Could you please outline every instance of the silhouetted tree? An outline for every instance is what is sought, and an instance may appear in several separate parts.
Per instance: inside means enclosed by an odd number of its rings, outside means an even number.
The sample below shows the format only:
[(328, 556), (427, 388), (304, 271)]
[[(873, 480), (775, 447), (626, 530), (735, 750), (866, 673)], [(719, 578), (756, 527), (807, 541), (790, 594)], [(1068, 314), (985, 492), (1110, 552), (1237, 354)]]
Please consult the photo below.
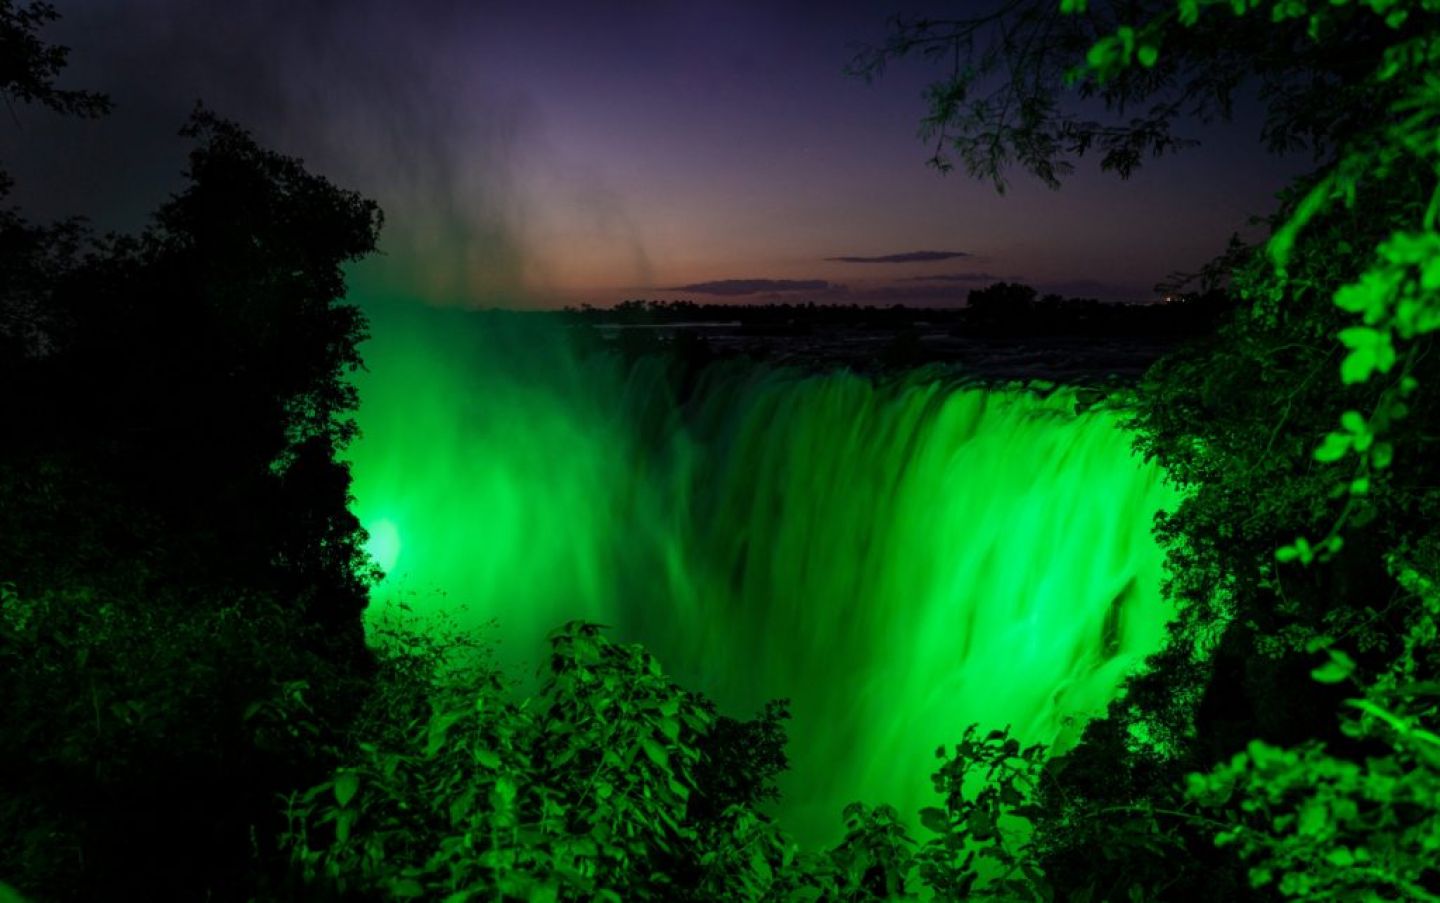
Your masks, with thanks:
[[(1402, 93), (1399, 84), (1367, 80), (1386, 48), (1426, 33), (1423, 17), (1401, 18), (1393, 25), (1361, 4), (1340, 5), (1312, 26), (1302, 5), (1275, 16), (1226, 16), (1198, 1), (1086, 2), (1082, 0), (1009, 0), (973, 14), (891, 18), (888, 37), (882, 44), (861, 46), (847, 71), (868, 81), (881, 76), (891, 61), (919, 54), (944, 72), (928, 89), (929, 112), (922, 121), (922, 135), (935, 143), (930, 165), (949, 172), (957, 157), (971, 176), (989, 180), (1003, 193), (1007, 169), (1017, 164), (1055, 189), (1085, 153), (1099, 152), (1101, 168), (1127, 178), (1145, 159), (1199, 144), (1178, 131), (1188, 122), (1206, 123), (1232, 116), (1234, 96), (1248, 82), (1257, 82), (1268, 111), (1260, 138), (1274, 151), (1310, 149), (1318, 159), (1333, 157), (1347, 139), (1386, 122), (1386, 106)], [(1111, 121), (1088, 118), (1071, 99), (1101, 99)]]
[(59, 17), (52, 4), (43, 2), (17, 4), (12, 0), (0, 0), (0, 94), (9, 100), (41, 104), (58, 112), (82, 116), (99, 116), (110, 110), (110, 101), (106, 95), (88, 91), (57, 88), (54, 81), (66, 64), (69, 50), (63, 46), (45, 42), (38, 34), (40, 28)]
[[(6, 362), (44, 350), (53, 327), (46, 309), (48, 293), (61, 274), (71, 266), (85, 234), (79, 222), (74, 220), (51, 226), (32, 225), (10, 206), (0, 206), (0, 378), (5, 374)], [(63, 114), (90, 117), (101, 116), (111, 108), (108, 96), (94, 92), (56, 88), (55, 80), (66, 65), (68, 48), (43, 41), (38, 30), (59, 16), (51, 4), (39, 2), (18, 5), (11, 0), (0, 0), (0, 93), (14, 117), (14, 104), (37, 104)], [(0, 164), (0, 205), (4, 205), (14, 181)]]
[(91, 239), (76, 227), (34, 231), (10, 221), (0, 265), (19, 277), (7, 298), (37, 299), (45, 315), (38, 332), (10, 331), (29, 350), (6, 361), (0, 416), (9, 431), (0, 460), (0, 696), (11, 701), (0, 718), (0, 873), (45, 899), (247, 899), (261, 877), (285, 872), (273, 843), (282, 826), (276, 794), (315, 777), (361, 698), (370, 664), (361, 622), (370, 572), (358, 523), (349, 511), (349, 473), (335, 455), (354, 433), (352, 371), (366, 324), (358, 309), (345, 303), (342, 264), (372, 251), (381, 219), (375, 204), (307, 172), (298, 161), (264, 150), (241, 128), (199, 109), (183, 132), (194, 141), (185, 188), (159, 209), (153, 226), (140, 236)]
[(999, 282), (982, 289), (971, 290), (967, 298), (967, 325), (982, 328), (1011, 325), (1023, 322), (1034, 306), (1037, 291), (1032, 287), (1016, 283)]

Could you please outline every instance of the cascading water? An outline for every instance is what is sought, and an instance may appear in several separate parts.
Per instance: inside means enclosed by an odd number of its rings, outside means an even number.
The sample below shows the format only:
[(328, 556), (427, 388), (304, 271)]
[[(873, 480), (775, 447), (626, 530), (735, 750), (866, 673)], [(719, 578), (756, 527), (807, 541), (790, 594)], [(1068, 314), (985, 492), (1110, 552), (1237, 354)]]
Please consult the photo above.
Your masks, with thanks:
[(790, 772), (782, 782), (781, 823), (805, 842), (827, 842), (841, 829), (840, 810), (849, 800), (890, 803), (909, 815), (934, 801), (929, 781), (936, 747), (957, 741), (965, 725), (1012, 726), (1022, 742), (1067, 743), (1112, 697), (1127, 668), (1160, 646), (1168, 613), (1160, 595), (1162, 554), (1150, 533), (1154, 514), (1179, 500), (1157, 467), (1139, 461), (1112, 411), (1074, 412), (1074, 393), (966, 388), (923, 373), (884, 384), (846, 373), (811, 375), (748, 364), (713, 366), (681, 402), (657, 360), (627, 366), (615, 356), (579, 353), (559, 330), (537, 328), (522, 315), (494, 316), (371, 302), (372, 333), (360, 387), (362, 437), (352, 449), (355, 508), (389, 577), (376, 590), (372, 614), (404, 600), (419, 616), (464, 605), (472, 628), (496, 620), (503, 661), (528, 667), (541, 660), (544, 633), (569, 618), (614, 624), (613, 637), (644, 643), (682, 684), (708, 694), (730, 715), (748, 718), (767, 698), (791, 698)]

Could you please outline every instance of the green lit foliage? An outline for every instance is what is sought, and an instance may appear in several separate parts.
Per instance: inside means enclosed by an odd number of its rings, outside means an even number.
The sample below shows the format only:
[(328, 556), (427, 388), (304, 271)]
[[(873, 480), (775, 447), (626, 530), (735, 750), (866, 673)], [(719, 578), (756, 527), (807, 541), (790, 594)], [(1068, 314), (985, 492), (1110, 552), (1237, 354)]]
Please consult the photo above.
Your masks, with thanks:
[(1044, 748), (1036, 744), (1022, 749), (1006, 728), (981, 735), (977, 726), (971, 724), (951, 753), (937, 749), (941, 764), (931, 778), (941, 804), (919, 810), (920, 823), (931, 837), (920, 844), (910, 835), (894, 807), (853, 802), (843, 810), (846, 831), (842, 840), (830, 850), (799, 854), (781, 876), (784, 881), (764, 899), (824, 901), (875, 901), (905, 899), (966, 900), (976, 899), (1049, 900), (1054, 894), (1039, 870), (1029, 841), (1036, 810), (1029, 802), (1040, 779)]
[[(1403, 462), (1397, 475), (1396, 456), (1430, 441), (1404, 423), (1417, 408), (1426, 416), (1430, 406), (1417, 398), (1429, 333), (1440, 327), (1440, 235), (1435, 232), (1440, 193), (1440, 89), (1414, 48), (1440, 37), (1430, 6), (1375, 2), (1354, 10), (1339, 5), (1276, 4), (1271, 19), (1277, 24), (1306, 14), (1308, 38), (1318, 46), (1345, 44), (1339, 28), (1383, 17), (1391, 39), (1367, 46), (1356, 79), (1388, 116), (1356, 119), (1333, 133), (1337, 160), (1287, 193), (1267, 248), (1235, 274), (1238, 289), (1254, 304), (1250, 315), (1239, 317), (1232, 332), (1268, 334), (1312, 346), (1316, 361), (1337, 358), (1341, 387), (1315, 382), (1313, 371), (1294, 388), (1267, 440), (1267, 454), (1283, 430), (1305, 436), (1314, 420), (1285, 422), (1302, 392), (1313, 397), (1308, 409), (1337, 423), (1310, 452), (1314, 462), (1331, 466), (1288, 477), (1276, 485), (1292, 500), (1291, 511), (1275, 521), (1301, 522), (1323, 533), (1318, 540), (1306, 529), (1273, 553), (1280, 566), (1330, 561), (1345, 547), (1345, 531), (1381, 522), (1364, 553), (1374, 574), (1381, 554), (1372, 541), (1378, 531), (1392, 547), (1413, 533), (1417, 515), (1433, 505), (1424, 462)], [(1234, 475), (1204, 474), (1198, 482), (1229, 490)], [(1213, 441), (1201, 441), (1199, 456), (1220, 459)], [(1322, 486), (1327, 498), (1341, 501), (1338, 512), (1314, 497)], [(1241, 352), (1251, 368), (1266, 369), (1258, 354)], [(1152, 423), (1152, 436), (1175, 436), (1179, 431)], [(1235, 3), (1232, 10), (1237, 17), (1261, 4)], [(1284, 594), (1279, 573), (1264, 586)], [(1292, 503), (1305, 501), (1309, 510), (1302, 516)], [(1282, 597), (1281, 604), (1294, 614), (1294, 604)]]
[[(1275, 719), (1252, 719), (1262, 735), (1299, 741), (1291, 749), (1255, 738), (1225, 763), (1189, 777), (1188, 800), (1216, 811), (1216, 841), (1248, 860), (1250, 885), (1308, 899), (1437, 899), (1440, 876), (1431, 866), (1440, 846), (1435, 767), (1440, 761), (1440, 737), (1433, 733), (1435, 680), (1433, 562), (1437, 500), (1429, 445), (1435, 409), (1421, 389), (1436, 379), (1427, 336), (1440, 326), (1440, 83), (1434, 82), (1432, 50), (1440, 36), (1434, 4), (1379, 2), (1358, 4), (1230, 3), (1236, 17), (1266, 6), (1273, 24), (1303, 20), (1315, 46), (1357, 45), (1354, 97), (1367, 95), (1372, 106), (1333, 131), (1334, 160), (1286, 194), (1268, 245), (1236, 272), (1236, 286), (1250, 305), (1225, 333), (1226, 346), (1174, 361), (1152, 375), (1154, 406), (1146, 415), (1148, 448), (1201, 488), (1161, 529), (1173, 543), (1177, 593), (1191, 604), (1182, 620), (1198, 643), (1198, 624), (1237, 621), (1260, 651), (1291, 658), (1325, 648), (1328, 660), (1309, 671), (1314, 680), (1337, 689), (1368, 666), (1381, 676), (1363, 698), (1349, 699), (1341, 738), (1315, 724), (1307, 741)], [(1282, 392), (1278, 417), (1212, 396), (1211, 416), (1185, 428), (1175, 418), (1198, 415), (1208, 383), (1239, 383), (1199, 372), (1227, 356), (1251, 382), (1269, 371)], [(1335, 698), (1297, 685), (1294, 669), (1268, 692), (1286, 700)], [(1302, 358), (1301, 366), (1276, 366), (1249, 342), (1256, 336)], [(1352, 30), (1380, 20), (1389, 34), (1368, 44), (1351, 40)], [(1266, 563), (1257, 539), (1291, 527)], [(1104, 74), (1127, 63), (1107, 57), (1089, 62)], [(1193, 3), (1181, 6), (1183, 24), (1205, 14)], [(1272, 470), (1270, 489), (1254, 483), (1253, 473)], [(1379, 741), (1389, 748), (1385, 755), (1357, 755)], [(1355, 658), (1334, 645), (1341, 637), (1358, 652)], [(1182, 373), (1201, 388), (1186, 390)]]
[[(429, 716), (404, 723), (387, 716), (370, 721), (384, 735), (360, 741), (358, 759), (290, 801), (291, 844), (309, 879), (326, 879), (339, 889), (377, 890), (398, 898), (441, 895), (448, 899), (674, 899), (703, 888), (701, 899), (757, 897), (786, 863), (778, 838), (751, 806), (758, 801), (735, 796), (735, 776), (708, 801), (708, 817), (701, 821), (688, 814), (708, 788), (700, 782), (704, 740), (717, 722), (712, 708), (668, 679), (648, 652), (608, 642), (593, 624), (573, 622), (554, 632), (546, 680), (536, 695), (516, 703), (494, 671), (474, 668), (464, 679), (408, 685), (433, 701)], [(394, 705), (409, 693), (380, 691), (376, 704)], [(744, 760), (744, 751), (730, 749), (730, 761)]]
[(894, 807), (883, 804), (871, 807), (855, 801), (843, 809), (845, 836), (835, 847), (821, 854), (807, 856), (800, 860), (801, 882), (809, 893), (791, 895), (806, 900), (881, 901), (899, 899), (913, 899), (916, 895), (909, 889), (917, 886), (912, 877), (915, 844)]
[(783, 704), (773, 703), (753, 722), (718, 717), (709, 701), (674, 684), (642, 648), (608, 642), (597, 625), (574, 621), (552, 633), (550, 661), (538, 693), (524, 697), (475, 656), (442, 668), (457, 638), (436, 632), (386, 631), (392, 642), (381, 658), (375, 692), (356, 722), (346, 758), (328, 779), (289, 796), (285, 842), (307, 883), (306, 893), (358, 898), (464, 900), (720, 900), (876, 901), (898, 899), (1050, 899), (1030, 848), (1032, 796), (1041, 777), (1043, 747), (1022, 748), (1006, 731), (967, 730), (932, 778), (941, 803), (918, 813), (932, 839), (917, 845), (893, 806), (852, 803), (843, 810), (845, 837), (830, 850), (801, 851), (759, 807), (776, 796), (772, 780), (784, 766)]
[(1398, 742), (1393, 754), (1368, 757), (1361, 763), (1327, 754), (1319, 742), (1287, 750), (1256, 740), (1227, 763), (1206, 774), (1193, 776), (1189, 796), (1205, 807), (1220, 810), (1229, 826), (1215, 836), (1218, 845), (1234, 846), (1250, 864), (1249, 877), (1253, 887), (1275, 886), (1286, 896), (1307, 899), (1388, 899), (1433, 900), (1440, 896), (1432, 892), (1437, 876), (1432, 866), (1440, 850), (1440, 773), (1418, 759), (1411, 745)]
[(0, 695), (7, 701), (0, 719), (0, 755), (6, 790), (0, 797), (0, 873), (46, 900), (114, 898), (181, 899), (255, 884), (281, 875), (270, 840), (280, 827), (273, 790), (314, 769), (332, 735), (320, 713), (334, 710), (336, 694), (358, 689), (332, 665), (275, 641), (305, 635), (296, 613), (267, 598), (236, 596), (221, 603), (178, 592), (80, 588), (23, 596), (0, 585)]
[[(1050, 891), (1034, 862), (1028, 834), (1039, 811), (1031, 802), (1040, 776), (1044, 747), (1037, 744), (1024, 748), (1004, 730), (993, 730), (980, 737), (974, 724), (966, 730), (952, 757), (946, 757), (943, 747), (936, 754), (945, 761), (933, 777), (935, 788), (945, 801), (942, 807), (930, 807), (920, 810), (921, 823), (937, 836), (926, 842), (915, 858), (924, 884), (935, 891), (940, 899), (979, 899), (1032, 900), (1049, 899)], [(980, 874), (994, 874), (977, 885)]]
[(1275, 886), (1286, 896), (1313, 899), (1440, 900), (1440, 732), (1440, 650), (1436, 644), (1440, 599), (1434, 540), (1415, 559), (1392, 556), (1390, 564), (1403, 588), (1416, 602), (1400, 653), (1384, 671), (1368, 681), (1357, 681), (1356, 662), (1340, 650), (1327, 648), (1328, 660), (1311, 672), (1315, 681), (1358, 685), (1364, 695), (1346, 700), (1341, 730), (1351, 741), (1365, 743), (1366, 756), (1332, 753), (1318, 740), (1283, 749), (1256, 739), (1225, 763), (1188, 777), (1187, 798), (1227, 823), (1214, 837), (1217, 845), (1234, 847), (1250, 863), (1249, 878), (1254, 886)]

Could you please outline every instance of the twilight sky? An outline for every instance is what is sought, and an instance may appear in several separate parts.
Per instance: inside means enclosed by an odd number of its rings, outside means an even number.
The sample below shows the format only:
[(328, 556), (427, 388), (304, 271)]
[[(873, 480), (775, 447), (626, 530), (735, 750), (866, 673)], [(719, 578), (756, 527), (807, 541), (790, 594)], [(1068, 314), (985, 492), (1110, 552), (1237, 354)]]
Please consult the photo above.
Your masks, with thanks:
[(871, 87), (841, 74), (854, 42), (880, 42), (893, 11), (954, 14), (978, 4), (834, 0), (821, 6), (802, 0), (227, 0), (56, 0), (63, 18), (46, 35), (73, 48), (64, 85), (108, 91), (117, 110), (99, 123), (69, 121), (23, 106), (0, 136), (0, 155), (20, 183), (14, 199), (37, 218), (83, 213), (105, 228), (133, 228), (178, 183), (187, 144), (174, 135), (197, 99), (252, 129), (265, 145), (304, 158), (312, 169), (378, 200), (386, 211), (385, 257), (363, 265), (357, 279), (438, 303), (540, 307), (638, 297), (744, 302), (774, 300), (949, 304), (995, 279), (1019, 279), (1045, 290), (1115, 300), (1149, 300), (1154, 284), (1175, 269), (1192, 270), (1222, 250), (1231, 231), (1254, 237), (1246, 216), (1271, 210), (1274, 194), (1306, 161), (1268, 157), (1258, 144), (1259, 108), (1242, 102), (1235, 124), (1186, 129), (1203, 146), (1146, 166), (1123, 182), (1087, 158), (1058, 193), (1015, 170), (1006, 196), (958, 171), (943, 177), (923, 164), (931, 149), (916, 137), (924, 84), (940, 73), (921, 61), (897, 65)]

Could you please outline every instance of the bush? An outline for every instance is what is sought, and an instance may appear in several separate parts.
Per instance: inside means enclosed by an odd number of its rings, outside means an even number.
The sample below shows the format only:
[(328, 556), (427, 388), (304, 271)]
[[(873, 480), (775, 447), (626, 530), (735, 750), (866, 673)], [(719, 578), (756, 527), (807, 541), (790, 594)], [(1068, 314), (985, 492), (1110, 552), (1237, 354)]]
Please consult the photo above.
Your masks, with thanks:
[(0, 835), (15, 840), (0, 846), (0, 873), (41, 899), (182, 899), (210, 893), (217, 899), (241, 897), (259, 881), (279, 880), (286, 868), (272, 841), (281, 826), (275, 800), (298, 776), (328, 771), (327, 747), (337, 736), (326, 715), (358, 688), (322, 658), (294, 651), (305, 633), (294, 614), (264, 598), (240, 598), (216, 605), (175, 594), (157, 596), (75, 588), (22, 598), (8, 588), (0, 588), (0, 696), (8, 701), (0, 713)]

